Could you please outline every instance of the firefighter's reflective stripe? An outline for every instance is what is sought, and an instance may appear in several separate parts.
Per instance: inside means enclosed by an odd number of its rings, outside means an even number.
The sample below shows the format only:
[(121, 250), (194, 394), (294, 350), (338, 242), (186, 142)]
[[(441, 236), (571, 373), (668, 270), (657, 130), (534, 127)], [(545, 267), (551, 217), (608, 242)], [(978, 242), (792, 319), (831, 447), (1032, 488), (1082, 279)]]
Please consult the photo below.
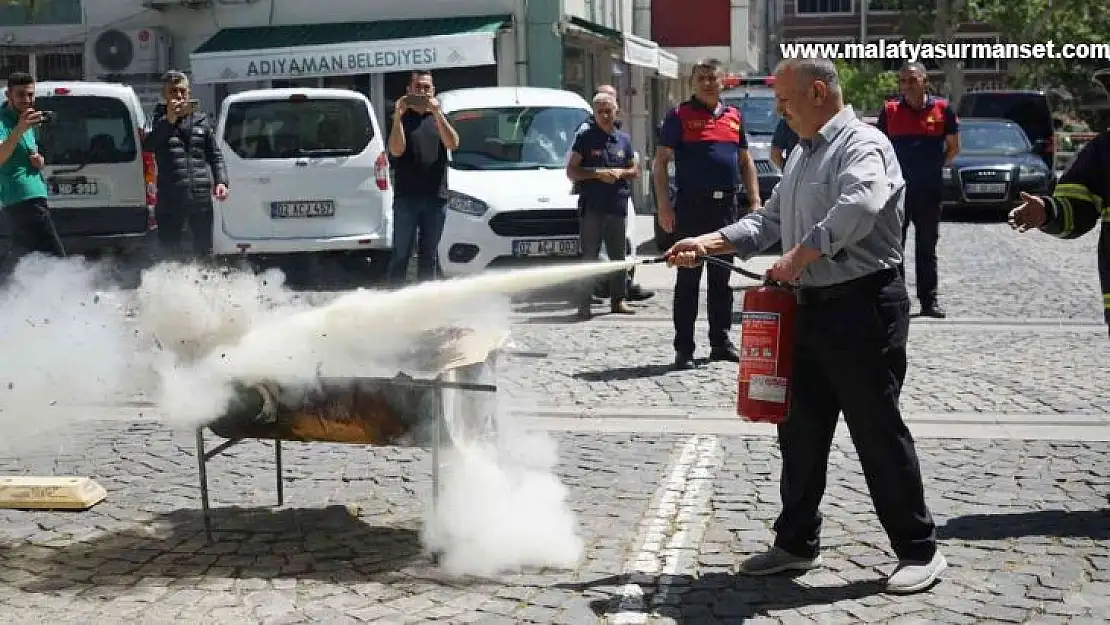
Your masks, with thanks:
[(1061, 230), (1057, 237), (1068, 237), (1073, 231), (1075, 226), (1074, 211), (1072, 204), (1072, 200), (1091, 203), (1096, 212), (1102, 214), (1103, 219), (1107, 220), (1110, 215), (1103, 213), (1102, 200), (1099, 196), (1093, 193), (1085, 185), (1073, 183), (1062, 183), (1057, 186), (1053, 193), (1053, 198), (1058, 200), (1058, 205), (1062, 213), (1063, 222)]
[(1110, 293), (1104, 293), (1103, 295), (1104, 305), (1104, 309), (1110, 310)]

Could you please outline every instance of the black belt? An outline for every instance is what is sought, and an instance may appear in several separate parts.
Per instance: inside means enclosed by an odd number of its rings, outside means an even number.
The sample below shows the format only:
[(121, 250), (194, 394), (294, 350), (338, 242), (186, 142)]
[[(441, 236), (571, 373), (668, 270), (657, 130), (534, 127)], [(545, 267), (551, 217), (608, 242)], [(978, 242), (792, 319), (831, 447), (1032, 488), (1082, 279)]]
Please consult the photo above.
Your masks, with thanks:
[(884, 269), (846, 282), (820, 287), (801, 287), (796, 289), (797, 302), (802, 305), (812, 305), (842, 299), (846, 297), (876, 293), (882, 287), (900, 276), (899, 269)]
[(723, 187), (721, 188), (700, 188), (688, 190), (679, 189), (677, 195), (680, 197), (685, 197), (689, 199), (711, 199), (720, 200), (740, 193), (740, 189), (731, 187)]

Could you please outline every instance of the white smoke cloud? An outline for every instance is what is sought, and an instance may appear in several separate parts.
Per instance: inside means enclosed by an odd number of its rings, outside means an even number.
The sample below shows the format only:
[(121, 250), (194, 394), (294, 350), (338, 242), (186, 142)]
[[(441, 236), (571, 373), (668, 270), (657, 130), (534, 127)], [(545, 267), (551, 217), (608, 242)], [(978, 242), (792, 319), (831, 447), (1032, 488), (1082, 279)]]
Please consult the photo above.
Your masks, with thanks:
[[(620, 269), (623, 265), (603, 263), (489, 274), (470, 279), (424, 284), (393, 292), (362, 290), (346, 293), (324, 306), (310, 307), (285, 286), (281, 272), (257, 274), (168, 263), (144, 271), (139, 288), (131, 293), (109, 287), (104, 272), (83, 260), (31, 258), (22, 261), (0, 299), (0, 334), (5, 355), (0, 363), (0, 425), (9, 426), (34, 420), (39, 427), (62, 427), (68, 422), (43, 419), (37, 409), (54, 402), (80, 405), (112, 402), (141, 393), (157, 402), (156, 416), (172, 427), (194, 427), (222, 416), (233, 396), (233, 384), (268, 382), (290, 389), (315, 386), (321, 377), (393, 376), (402, 371), (418, 377), (431, 373), (413, 349), (430, 331), (454, 326), (490, 338), (510, 328), (507, 295), (587, 278)], [(473, 440), (456, 435), (454, 449), (446, 453), (440, 504), (428, 513), (423, 536), (427, 548), (442, 552), (444, 569), (451, 574), (489, 575), (528, 566), (571, 567), (584, 550), (564, 487), (553, 470), (559, 454), (548, 435), (519, 432), (496, 399), (489, 401), (454, 401), (450, 413), (454, 425), (493, 417), (499, 429), (493, 440)], [(58, 419), (96, 418), (102, 411), (54, 411)]]

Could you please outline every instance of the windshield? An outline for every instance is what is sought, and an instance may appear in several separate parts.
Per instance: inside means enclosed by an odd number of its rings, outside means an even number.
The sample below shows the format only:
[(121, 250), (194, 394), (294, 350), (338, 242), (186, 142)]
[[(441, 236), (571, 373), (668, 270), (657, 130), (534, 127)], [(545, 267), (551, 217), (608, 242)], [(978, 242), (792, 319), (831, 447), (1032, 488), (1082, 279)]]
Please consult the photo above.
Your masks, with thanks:
[(1022, 129), (1017, 124), (997, 123), (977, 123), (964, 121), (961, 125), (959, 132), (962, 152), (968, 152), (1002, 154), (1014, 154), (1030, 151), (1032, 147)]
[(120, 100), (108, 97), (84, 96), (51, 96), (35, 98), (35, 110), (54, 112), (54, 121), (40, 125), (35, 131), (40, 151), (48, 165), (77, 166), (92, 164), (115, 164), (132, 162), (137, 158), (136, 131), (142, 122), (133, 121), (127, 106)]
[(970, 113), (967, 117), (987, 117), (1008, 119), (1017, 122), (1032, 138), (1046, 138), (1053, 134), (1052, 117), (1050, 109), (1043, 97), (1020, 94), (1006, 94), (1004, 95), (980, 95), (975, 97)]
[(761, 135), (772, 135), (780, 119), (779, 115), (776, 110), (776, 103), (773, 98), (761, 97), (747, 97), (726, 100), (727, 102), (740, 109), (745, 130), (748, 134)]
[(511, 170), (557, 168), (565, 167), (576, 132), (589, 113), (583, 109), (564, 107), (500, 107), (494, 108), (463, 110), (452, 112), (448, 116), (460, 139), (459, 148), (452, 153), (451, 166), (456, 169), (481, 170)]
[(228, 109), (223, 139), (241, 159), (284, 159), (305, 157), (350, 156), (359, 154), (367, 148), (373, 136), (373, 128), (366, 105), (360, 100), (344, 98), (321, 98), (301, 100), (267, 100), (234, 103)]

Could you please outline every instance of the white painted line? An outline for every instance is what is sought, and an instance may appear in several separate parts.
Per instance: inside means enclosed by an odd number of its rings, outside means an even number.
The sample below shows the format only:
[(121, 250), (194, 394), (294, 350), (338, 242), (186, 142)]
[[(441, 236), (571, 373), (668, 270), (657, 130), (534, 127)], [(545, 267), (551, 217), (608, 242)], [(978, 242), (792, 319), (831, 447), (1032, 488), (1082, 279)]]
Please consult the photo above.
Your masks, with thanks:
[(667, 477), (656, 491), (640, 526), (637, 553), (624, 568), (628, 581), (622, 588), (617, 612), (608, 616), (608, 622), (612, 625), (641, 625), (647, 622), (648, 616), (643, 595), (643, 587), (635, 582), (638, 575), (653, 576), (658, 574), (660, 566), (658, 555), (668, 531), (676, 494), (681, 491), (686, 481), (690, 467), (694, 465), (699, 440), (698, 436), (692, 436), (684, 441), (673, 458)]
[(663, 577), (657, 588), (653, 601), (653, 608), (666, 604), (671, 588), (670, 580), (674, 579), (687, 568), (692, 575), (695, 571), (697, 548), (701, 543), (710, 515), (710, 502), (717, 470), (721, 466), (722, 456), (719, 440), (715, 437), (701, 437), (698, 452), (698, 460), (687, 480), (687, 487), (679, 506), (675, 531), (664, 552)]
[(641, 546), (625, 567), (627, 583), (623, 586), (617, 612), (608, 616), (607, 621), (612, 625), (645, 625), (651, 615), (645, 597), (661, 575), (674, 576), (686, 563), (684, 557), (700, 540), (706, 524), (709, 499), (717, 467), (720, 461), (719, 442), (715, 436), (694, 436), (684, 441), (673, 462), (667, 478), (657, 490), (641, 524), (637, 542)]

